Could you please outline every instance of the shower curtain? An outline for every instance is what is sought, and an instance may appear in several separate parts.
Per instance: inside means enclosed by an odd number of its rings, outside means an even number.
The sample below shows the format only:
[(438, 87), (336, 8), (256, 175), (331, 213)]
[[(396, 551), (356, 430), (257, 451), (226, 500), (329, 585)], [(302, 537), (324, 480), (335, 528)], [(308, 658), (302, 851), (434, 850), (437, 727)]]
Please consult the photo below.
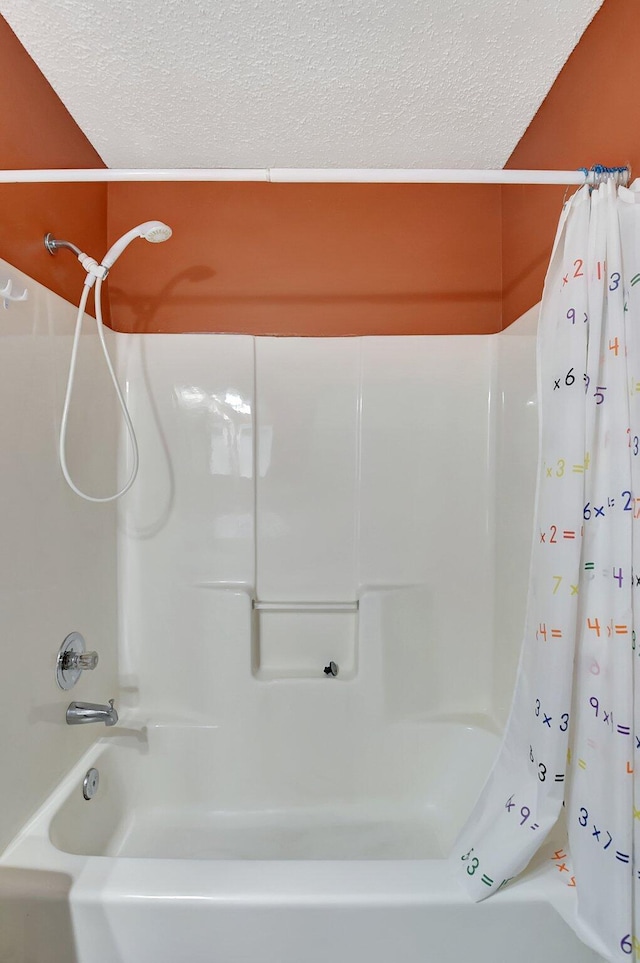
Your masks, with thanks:
[(513, 703), (499, 757), (451, 856), (455, 870), (476, 901), (492, 895), (524, 869), (558, 819), (564, 804), (577, 901), (576, 933), (591, 947), (613, 962), (640, 955), (640, 859), (635, 865), (640, 823), (640, 711), (636, 664), (640, 651), (636, 611), (640, 611), (640, 191), (623, 187), (611, 176), (596, 188), (582, 187), (564, 206), (546, 279), (538, 331), (539, 458), (535, 520), (525, 632)]

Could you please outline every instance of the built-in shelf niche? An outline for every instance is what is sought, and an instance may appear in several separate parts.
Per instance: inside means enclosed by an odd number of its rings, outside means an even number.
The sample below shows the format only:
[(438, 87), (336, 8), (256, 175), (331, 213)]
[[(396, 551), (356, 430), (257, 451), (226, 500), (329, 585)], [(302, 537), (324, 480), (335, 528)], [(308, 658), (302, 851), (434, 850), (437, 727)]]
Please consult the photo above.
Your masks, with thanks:
[[(266, 602), (254, 601), (253, 606), (254, 623), (253, 672), (255, 677), (261, 680), (294, 679), (318, 680), (329, 684), (354, 679), (357, 667), (358, 602)], [(338, 674), (334, 678), (323, 671), (333, 661), (338, 667)]]

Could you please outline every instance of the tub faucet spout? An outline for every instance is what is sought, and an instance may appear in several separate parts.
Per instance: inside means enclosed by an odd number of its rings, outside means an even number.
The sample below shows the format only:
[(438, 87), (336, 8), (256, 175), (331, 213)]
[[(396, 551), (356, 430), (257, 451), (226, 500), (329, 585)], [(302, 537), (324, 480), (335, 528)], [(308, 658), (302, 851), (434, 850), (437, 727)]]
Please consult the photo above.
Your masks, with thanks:
[(104, 705), (88, 703), (72, 702), (69, 706), (66, 713), (66, 721), (68, 725), (73, 725), (102, 722), (107, 726), (114, 726), (118, 721), (118, 714), (114, 706), (114, 700), (110, 699), (108, 705)]

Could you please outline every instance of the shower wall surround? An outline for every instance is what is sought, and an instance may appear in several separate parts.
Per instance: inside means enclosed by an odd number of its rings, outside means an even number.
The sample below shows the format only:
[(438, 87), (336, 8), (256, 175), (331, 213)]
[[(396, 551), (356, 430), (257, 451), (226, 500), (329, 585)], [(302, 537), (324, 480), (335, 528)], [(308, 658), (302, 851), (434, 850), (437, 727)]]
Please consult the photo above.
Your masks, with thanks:
[[(381, 735), (388, 726), (437, 719), (458, 711), (503, 722), (518, 654), (526, 590), (536, 452), (535, 367), (535, 311), (505, 333), (491, 336), (286, 339), (228, 335), (116, 335), (120, 368), (140, 441), (141, 467), (138, 482), (119, 505), (120, 666), (125, 699), (154, 721), (235, 728), (246, 758), (262, 769), (284, 752), (300, 753), (296, 792), (310, 792), (315, 763), (337, 749), (328, 735), (352, 740), (352, 755), (398, 752), (398, 744)], [(328, 680), (322, 669), (332, 660), (340, 666), (337, 678)]]
[[(0, 260), (0, 286), (10, 277), (17, 291), (28, 290), (28, 300), (0, 307), (0, 500), (2, 543), (0, 555), (0, 609), (2, 613), (3, 665), (0, 683), (3, 728), (0, 743), (0, 772), (2, 776), (2, 805), (0, 809), (0, 851), (99, 734), (98, 727), (66, 727), (64, 713), (71, 698), (100, 702), (117, 696), (116, 644), (115, 507), (83, 504), (66, 486), (59, 467), (57, 448), (60, 418), (75, 318), (75, 308), (4, 261)], [(95, 328), (82, 338), (80, 371), (71, 417), (68, 453), (77, 476), (94, 491), (108, 490), (113, 481), (117, 446), (116, 411), (110, 404)], [(71, 694), (58, 689), (55, 678), (55, 658), (62, 640), (73, 630), (83, 632), (89, 648), (98, 650), (101, 660), (94, 672), (86, 672)]]

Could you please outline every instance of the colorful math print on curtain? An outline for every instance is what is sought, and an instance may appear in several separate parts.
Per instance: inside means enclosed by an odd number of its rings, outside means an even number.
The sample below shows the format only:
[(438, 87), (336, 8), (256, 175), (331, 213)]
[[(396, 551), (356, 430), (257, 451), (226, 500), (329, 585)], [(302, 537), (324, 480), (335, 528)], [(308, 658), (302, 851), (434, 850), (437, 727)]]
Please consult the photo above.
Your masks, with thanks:
[(640, 687), (636, 673), (640, 570), (640, 190), (617, 186), (613, 177), (595, 189), (581, 188), (564, 206), (546, 279), (538, 330), (539, 455), (534, 534), (525, 630), (513, 702), (499, 756), (478, 801), (451, 854), (453, 869), (476, 901), (490, 896), (523, 871), (558, 819), (563, 803), (576, 885), (576, 933), (607, 960), (618, 961), (640, 956), (640, 875), (638, 766), (640, 762)]

